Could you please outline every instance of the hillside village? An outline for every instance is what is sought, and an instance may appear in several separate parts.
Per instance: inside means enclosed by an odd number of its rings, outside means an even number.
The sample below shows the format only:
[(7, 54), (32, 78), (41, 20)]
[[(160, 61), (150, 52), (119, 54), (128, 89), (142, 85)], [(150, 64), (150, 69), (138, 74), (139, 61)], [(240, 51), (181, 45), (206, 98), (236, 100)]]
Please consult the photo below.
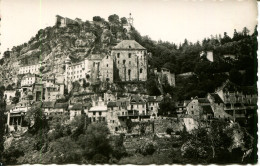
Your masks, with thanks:
[[(171, 138), (179, 137), (180, 133), (184, 131), (190, 134), (202, 128), (210, 131), (212, 124), (221, 122), (226, 123), (230, 126), (240, 126), (233, 131), (234, 142), (230, 147), (230, 152), (234, 148), (241, 147), (246, 152), (253, 149), (253, 145), (245, 147), (244, 137), (239, 134), (242, 127), (249, 130), (242, 135), (251, 135), (253, 121), (256, 117), (257, 101), (257, 92), (254, 85), (238, 85), (228, 78), (222, 81), (214, 90), (203, 93), (193, 93), (192, 97), (183, 99), (176, 97), (178, 88), (186, 85), (180, 81), (188, 79), (199, 77), (199, 73), (191, 72), (173, 72), (166, 64), (160, 68), (153, 64), (153, 60), (157, 58), (154, 52), (142, 45), (135, 37), (134, 20), (130, 13), (129, 19), (124, 18), (120, 24), (112, 20), (117, 17), (111, 17), (109, 22), (97, 16), (92, 19), (94, 20), (85, 22), (78, 18), (72, 19), (57, 15), (55, 26), (40, 30), (38, 34), (28, 42), (5, 52), (0, 67), (0, 80), (3, 91), (3, 99), (5, 103), (4, 113), (5, 117), (5, 149), (10, 148), (12, 143), (23, 139), (24, 135), (37, 124), (37, 120), (32, 118), (28, 121), (28, 116), (38, 109), (42, 111), (44, 118), (49, 122), (58, 117), (66, 117), (58, 123), (66, 125), (74, 123), (83, 117), (85, 125), (101, 123), (108, 127), (110, 137), (124, 135), (126, 153), (133, 153), (142, 143), (137, 140), (141, 138), (147, 142), (158, 139), (156, 146), (168, 152), (167, 146), (157, 144), (167, 142)], [(238, 57), (234, 54), (223, 54), (220, 61), (211, 48), (200, 52), (196, 56), (202, 61), (210, 65), (214, 63), (223, 61), (228, 64), (238, 61)], [(36, 157), (30, 161), (20, 158), (17, 163), (39, 162)], [(238, 71), (242, 76), (247, 70), (242, 69)], [(184, 156), (187, 152), (182, 149), (180, 153)], [(229, 76), (230, 72), (220, 72)], [(139, 142), (139, 145), (134, 145)]]

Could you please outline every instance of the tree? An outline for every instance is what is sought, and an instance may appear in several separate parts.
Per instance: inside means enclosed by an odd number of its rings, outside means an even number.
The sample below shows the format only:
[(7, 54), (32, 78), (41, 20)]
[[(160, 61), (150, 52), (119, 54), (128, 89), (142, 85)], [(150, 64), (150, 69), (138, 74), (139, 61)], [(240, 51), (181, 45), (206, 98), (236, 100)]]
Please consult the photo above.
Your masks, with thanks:
[(4, 113), (6, 108), (6, 104), (3, 98), (3, 96), (0, 96), (0, 159), (2, 162), (2, 156), (4, 149), (4, 138), (5, 126), (5, 122)]
[[(85, 153), (87, 158), (90, 159), (95, 159), (94, 156), (98, 154), (105, 156), (108, 160), (110, 153), (111, 155), (112, 150), (111, 146), (110, 146), (108, 138), (109, 130), (105, 124), (101, 123), (93, 123), (88, 126), (85, 134), (80, 136), (79, 139), (80, 144), (84, 149), (84, 153)], [(105, 161), (108, 162), (108, 161), (109, 160)]]
[(171, 99), (169, 97), (165, 97), (163, 101), (159, 104), (159, 108), (160, 108), (158, 111), (158, 115), (162, 115), (166, 116), (171, 115), (176, 115), (175, 106), (175, 102)]
[(149, 95), (153, 96), (157, 96), (161, 95), (161, 93), (157, 86), (157, 84), (155, 80), (156, 77), (155, 76), (151, 76), (146, 82), (146, 87)]
[(244, 27), (242, 32), (243, 36), (248, 36), (250, 31), (249, 31), (247, 27)]
[(33, 126), (29, 128), (29, 131), (34, 134), (41, 130), (48, 129), (48, 122), (44, 113), (41, 107), (37, 106), (38, 105), (34, 105), (31, 107), (32, 108), (28, 110), (26, 114), (25, 119), (28, 123), (32, 125)]
[(123, 17), (119, 20), (121, 20), (121, 24), (127, 24), (127, 19), (124, 17)]
[(100, 16), (94, 16), (93, 18), (93, 22), (94, 21), (98, 22), (103, 20), (102, 19)]
[(12, 85), (9, 84), (6, 88), (6, 90), (13, 90), (13, 89)]
[(85, 81), (87, 80), (83, 79), (83, 87), (84, 89), (88, 87), (89, 87), (89, 83)]
[(19, 101), (19, 97), (16, 96), (12, 98), (12, 104), (17, 104)]
[(108, 17), (109, 22), (112, 23), (118, 23), (119, 21), (119, 16), (115, 14), (111, 15)]
[[(42, 73), (45, 68), (44, 66), (41, 66), (39, 69), (40, 72)], [(65, 69), (65, 68), (64, 67), (64, 69)]]

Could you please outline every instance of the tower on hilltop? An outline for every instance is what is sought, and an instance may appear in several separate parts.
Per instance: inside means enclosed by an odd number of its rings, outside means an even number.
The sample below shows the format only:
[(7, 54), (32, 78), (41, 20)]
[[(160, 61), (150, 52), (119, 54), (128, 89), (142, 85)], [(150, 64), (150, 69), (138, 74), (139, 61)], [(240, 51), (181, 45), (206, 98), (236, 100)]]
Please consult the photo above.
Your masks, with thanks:
[(133, 26), (133, 20), (134, 20), (130, 12), (129, 17), (127, 20), (130, 25)]

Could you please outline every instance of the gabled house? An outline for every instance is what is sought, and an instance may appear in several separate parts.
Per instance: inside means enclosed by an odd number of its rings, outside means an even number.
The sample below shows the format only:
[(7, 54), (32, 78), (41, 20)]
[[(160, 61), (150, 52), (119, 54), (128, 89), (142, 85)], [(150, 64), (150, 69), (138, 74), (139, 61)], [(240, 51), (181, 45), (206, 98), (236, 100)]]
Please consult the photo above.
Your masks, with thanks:
[(79, 103), (77, 103), (73, 104), (73, 105), (69, 107), (70, 119), (71, 120), (72, 120), (77, 116), (81, 115), (83, 112), (83, 104)]
[(48, 116), (50, 115), (54, 112), (55, 108), (54, 110), (55, 104), (55, 102), (51, 101), (44, 101), (42, 105), (42, 108), (46, 116)]

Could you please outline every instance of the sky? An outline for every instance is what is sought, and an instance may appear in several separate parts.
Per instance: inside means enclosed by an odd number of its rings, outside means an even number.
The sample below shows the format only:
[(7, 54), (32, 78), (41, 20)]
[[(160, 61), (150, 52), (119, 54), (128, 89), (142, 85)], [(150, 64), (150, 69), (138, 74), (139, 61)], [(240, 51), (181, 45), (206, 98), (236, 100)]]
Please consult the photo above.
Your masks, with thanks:
[(128, 17), (131, 12), (134, 19), (134, 26), (143, 36), (148, 35), (151, 39), (167, 41), (178, 44), (186, 39), (191, 42), (201, 41), (203, 38), (218, 34), (223, 36), (223, 32), (227, 32), (229, 36), (233, 36), (234, 28), (238, 31), (242, 31), (243, 27), (247, 27), (252, 33), (257, 22), (257, 6), (255, 0), (1, 0), (1, 50), (2, 52), (13, 47), (29, 41), (31, 37), (35, 36), (39, 29), (43, 29), (49, 26), (54, 26), (57, 14), (71, 19), (80, 18), (84, 21), (88, 20), (92, 20), (93, 16), (100, 16), (107, 20), (109, 15), (116, 14), (120, 17)]

